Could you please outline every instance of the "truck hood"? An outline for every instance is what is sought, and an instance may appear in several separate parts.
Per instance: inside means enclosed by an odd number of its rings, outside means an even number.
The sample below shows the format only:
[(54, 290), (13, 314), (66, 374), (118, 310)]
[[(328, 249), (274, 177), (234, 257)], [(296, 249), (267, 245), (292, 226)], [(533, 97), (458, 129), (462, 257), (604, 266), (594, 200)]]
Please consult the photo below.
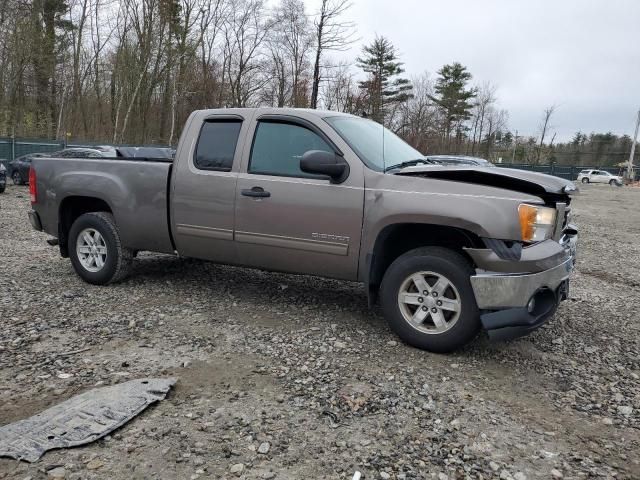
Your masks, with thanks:
[(404, 168), (395, 175), (425, 177), (488, 186), (521, 192), (544, 197), (548, 196), (565, 195), (577, 193), (577, 188), (573, 182), (557, 177), (536, 172), (498, 167), (451, 167), (435, 166), (415, 166)]

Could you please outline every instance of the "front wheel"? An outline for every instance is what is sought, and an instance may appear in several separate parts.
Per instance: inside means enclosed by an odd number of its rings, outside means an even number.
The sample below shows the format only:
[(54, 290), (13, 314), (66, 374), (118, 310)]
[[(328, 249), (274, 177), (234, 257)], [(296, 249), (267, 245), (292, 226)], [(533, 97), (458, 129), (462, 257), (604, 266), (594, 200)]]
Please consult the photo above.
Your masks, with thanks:
[(461, 255), (449, 249), (438, 247), (426, 247), (409, 251), (395, 260), (386, 271), (381, 288), (381, 298), (384, 315), (392, 330), (403, 340), (410, 345), (434, 352), (443, 353), (452, 351), (465, 345), (475, 338), (480, 329), (479, 312), (471, 285), (470, 278), (474, 271), (469, 262)]
[(113, 216), (106, 212), (93, 212), (82, 215), (75, 220), (69, 232), (69, 255), (73, 266), (77, 274), (88, 283), (99, 285), (104, 285), (122, 280), (128, 275), (132, 264), (133, 256), (133, 251), (124, 247), (121, 242), (120, 235)]
[(612, 186), (620, 186), (622, 185), (615, 180), (613, 178), (611, 181), (610, 179), (609, 185)]
[(585, 177), (583, 179), (582, 177), (582, 182), (583, 184), (587, 184), (589, 183), (589, 179)]

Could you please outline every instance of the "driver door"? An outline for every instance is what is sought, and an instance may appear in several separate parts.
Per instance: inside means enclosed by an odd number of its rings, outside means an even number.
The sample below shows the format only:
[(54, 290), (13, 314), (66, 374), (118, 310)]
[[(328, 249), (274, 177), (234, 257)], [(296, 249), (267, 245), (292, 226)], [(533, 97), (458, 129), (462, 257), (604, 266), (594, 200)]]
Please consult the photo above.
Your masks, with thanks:
[(311, 175), (300, 170), (300, 159), (305, 152), (312, 150), (336, 151), (335, 147), (321, 129), (306, 121), (287, 116), (270, 115), (255, 122), (253, 144), (245, 163), (245, 171), (239, 175), (236, 194), (236, 217), (235, 238), (239, 263), (264, 269), (317, 275), (354, 280), (357, 276), (360, 240), (363, 218), (364, 180), (361, 166), (351, 165), (349, 177), (342, 184), (333, 184), (328, 178)]

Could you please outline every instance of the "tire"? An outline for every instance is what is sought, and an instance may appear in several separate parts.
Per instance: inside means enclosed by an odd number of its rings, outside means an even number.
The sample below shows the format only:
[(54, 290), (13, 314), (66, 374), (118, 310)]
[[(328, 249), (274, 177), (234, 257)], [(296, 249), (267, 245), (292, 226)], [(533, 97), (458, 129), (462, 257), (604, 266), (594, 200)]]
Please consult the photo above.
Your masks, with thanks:
[(588, 184), (589, 183), (589, 179), (587, 177), (583, 177), (582, 179), (582, 183), (584, 184)]
[[(105, 212), (94, 212), (81, 215), (76, 219), (70, 230), (68, 244), (69, 257), (76, 272), (83, 280), (91, 284), (104, 285), (120, 281), (126, 277), (130, 272), (133, 260), (133, 251), (122, 246), (119, 232), (112, 214)], [(92, 239), (98, 238), (99, 240), (96, 244), (96, 253), (91, 253), (87, 255), (99, 255), (102, 260), (92, 262), (86, 258), (84, 254), (80, 252), (80, 245), (87, 245), (86, 238), (87, 232)], [(86, 251), (92, 247), (83, 246), (82, 250)], [(99, 252), (106, 252), (104, 255)]]
[(617, 182), (617, 181), (612, 179), (611, 181), (610, 179), (609, 185), (613, 187), (613, 186), (617, 186), (618, 187), (622, 186), (622, 184)]
[(18, 171), (14, 171), (12, 175), (12, 180), (14, 185), (23, 185), (24, 183), (22, 180), (20, 173)]
[[(458, 349), (472, 341), (477, 335), (481, 327), (479, 313), (469, 277), (475, 273), (470, 263), (461, 255), (449, 249), (440, 247), (424, 247), (409, 251), (396, 259), (385, 272), (381, 287), (381, 302), (384, 315), (391, 329), (405, 342), (415, 347), (437, 353), (446, 353)], [(451, 302), (451, 298), (458, 298), (458, 312), (447, 311), (444, 306), (439, 311), (434, 302), (438, 297), (432, 298), (433, 291), (438, 289), (436, 280), (438, 276), (449, 282), (450, 288), (442, 292), (439, 298)], [(428, 316), (421, 325), (413, 325), (405, 316), (411, 316), (413, 306), (417, 315), (419, 309), (427, 309)], [(428, 295), (421, 295), (413, 278), (417, 274), (427, 281)], [(408, 305), (400, 301), (400, 293), (414, 297), (417, 302), (421, 298), (424, 303)], [(436, 318), (431, 316), (430, 310), (434, 308), (444, 316), (440, 318), (440, 328), (436, 324)], [(414, 289), (418, 293), (407, 293), (406, 288)]]
[(2, 185), (0, 185), (0, 193), (4, 193), (6, 188), (6, 185), (4, 184)]

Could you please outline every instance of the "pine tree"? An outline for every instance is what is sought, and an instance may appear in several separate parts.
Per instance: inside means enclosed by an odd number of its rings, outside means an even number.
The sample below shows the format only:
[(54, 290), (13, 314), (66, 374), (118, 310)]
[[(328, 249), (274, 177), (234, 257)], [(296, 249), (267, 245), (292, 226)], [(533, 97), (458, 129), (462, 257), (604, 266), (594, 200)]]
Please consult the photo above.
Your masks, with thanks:
[(390, 105), (404, 101), (411, 97), (412, 86), (409, 80), (404, 78), (394, 78), (403, 73), (402, 63), (398, 61), (398, 56), (395, 48), (389, 40), (381, 36), (377, 36), (372, 44), (363, 48), (364, 56), (357, 58), (357, 65), (369, 75), (366, 80), (359, 82), (359, 88), (364, 91), (366, 99), (367, 113), (372, 119), (383, 124)]
[(448, 142), (450, 140), (451, 132), (454, 125), (459, 124), (463, 121), (470, 118), (473, 105), (471, 101), (477, 95), (477, 90), (474, 88), (467, 89), (466, 87), (472, 76), (463, 65), (457, 62), (449, 65), (445, 65), (437, 72), (439, 76), (436, 82), (435, 89), (436, 95), (430, 97), (438, 106), (442, 113), (443, 117), (445, 135)]

